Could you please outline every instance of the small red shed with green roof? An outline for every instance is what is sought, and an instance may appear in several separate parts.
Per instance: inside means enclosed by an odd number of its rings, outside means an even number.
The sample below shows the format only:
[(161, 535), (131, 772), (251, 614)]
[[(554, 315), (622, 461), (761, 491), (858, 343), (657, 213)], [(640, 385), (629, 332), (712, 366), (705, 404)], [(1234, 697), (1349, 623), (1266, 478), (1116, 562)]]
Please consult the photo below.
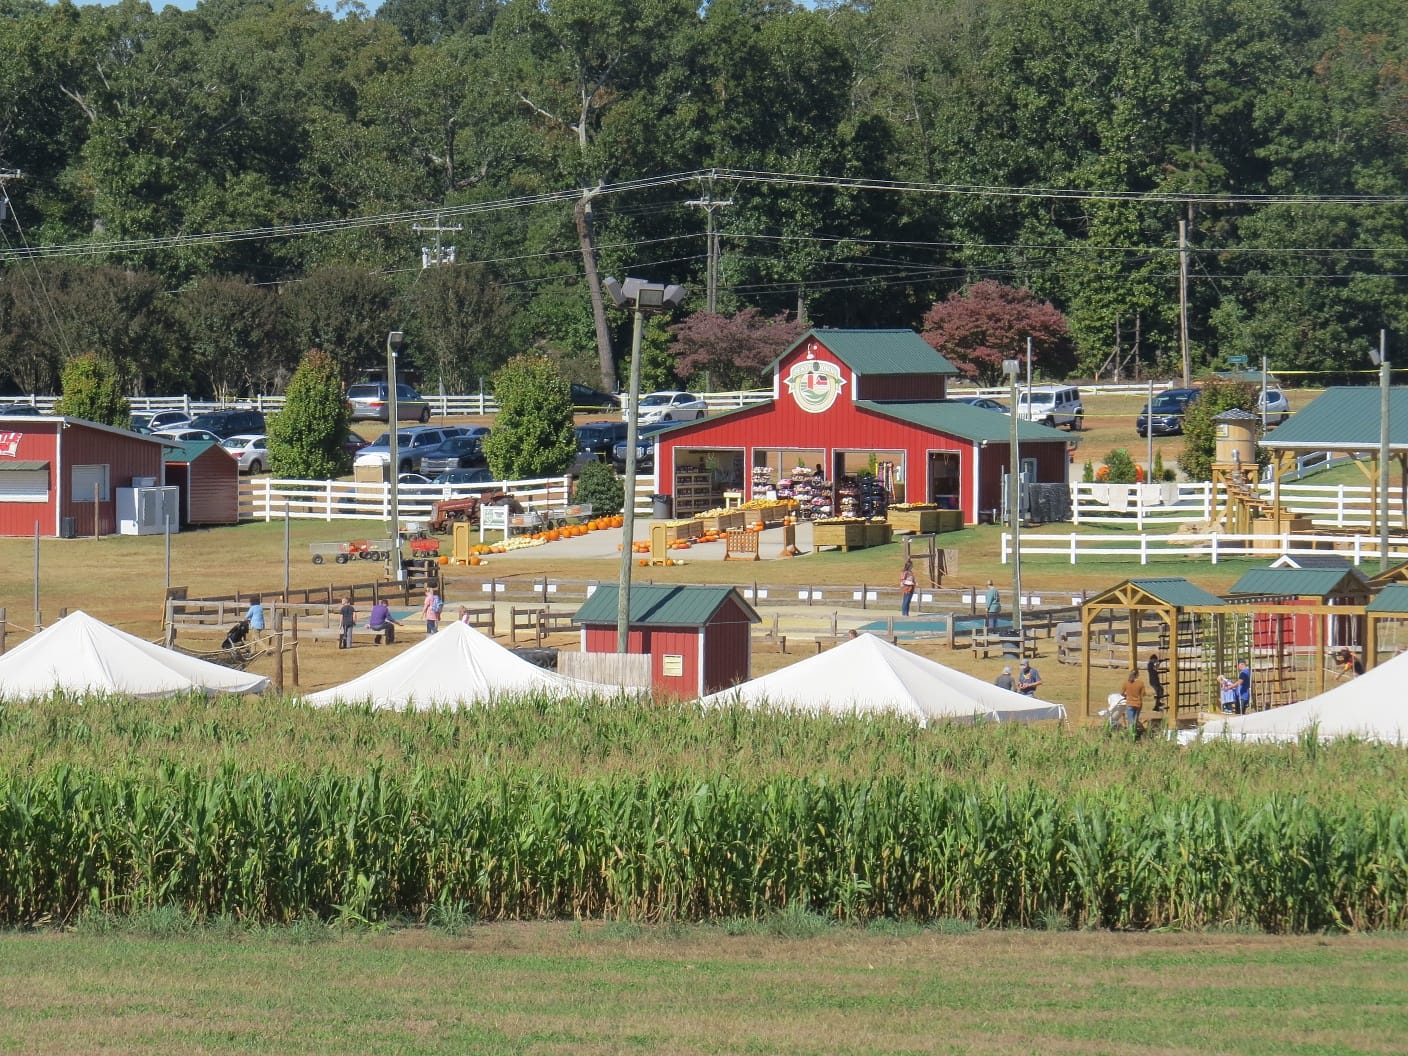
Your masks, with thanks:
[[(651, 687), (658, 693), (689, 699), (745, 682), (751, 675), (751, 625), (761, 619), (734, 586), (674, 586), (641, 584), (630, 587), (628, 652), (651, 657)], [(617, 649), (618, 587), (614, 585), (598, 586), (573, 617), (580, 625), (583, 652), (615, 653)]]

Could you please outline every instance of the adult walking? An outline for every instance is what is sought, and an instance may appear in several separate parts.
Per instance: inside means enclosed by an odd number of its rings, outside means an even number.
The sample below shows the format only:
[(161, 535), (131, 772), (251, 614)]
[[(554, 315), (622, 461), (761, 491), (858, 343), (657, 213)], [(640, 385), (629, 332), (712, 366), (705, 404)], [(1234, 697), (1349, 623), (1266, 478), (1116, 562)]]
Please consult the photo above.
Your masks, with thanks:
[(985, 598), (985, 630), (990, 633), (996, 630), (1000, 609), (1000, 596), (991, 578), (987, 583), (987, 588)]
[(1127, 679), (1121, 688), (1125, 703), (1127, 724), (1132, 734), (1138, 736), (1140, 728), (1140, 720), (1146, 688), (1144, 681), (1140, 677), (1139, 672), (1136, 667), (1130, 671)]
[(908, 616), (917, 581), (914, 573), (912, 560), (906, 559), (900, 579), (901, 599), (901, 616)]

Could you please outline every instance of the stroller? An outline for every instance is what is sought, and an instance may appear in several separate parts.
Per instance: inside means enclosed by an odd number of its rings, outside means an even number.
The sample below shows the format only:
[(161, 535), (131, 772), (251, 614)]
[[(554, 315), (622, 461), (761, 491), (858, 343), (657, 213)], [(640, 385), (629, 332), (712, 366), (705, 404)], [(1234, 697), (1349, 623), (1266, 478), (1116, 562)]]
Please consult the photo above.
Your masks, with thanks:
[[(1129, 726), (1128, 713), (1126, 709), (1126, 699), (1121, 692), (1112, 692), (1107, 697), (1106, 707), (1097, 713), (1106, 720), (1107, 730), (1120, 732), (1129, 732)], [(1140, 737), (1145, 731), (1144, 723), (1139, 723), (1137, 727), (1133, 732), (1136, 738)]]
[(240, 619), (230, 629), (221, 644), (221, 651), (227, 655), (230, 660), (241, 663), (247, 663), (253, 656), (248, 640), (250, 625), (248, 619)]

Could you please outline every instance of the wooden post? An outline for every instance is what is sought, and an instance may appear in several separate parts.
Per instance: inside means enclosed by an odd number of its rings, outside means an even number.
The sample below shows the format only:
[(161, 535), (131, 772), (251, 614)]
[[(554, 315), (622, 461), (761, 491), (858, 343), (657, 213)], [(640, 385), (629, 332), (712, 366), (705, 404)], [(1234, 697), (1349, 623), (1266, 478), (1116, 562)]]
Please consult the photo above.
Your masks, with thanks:
[(273, 684), (276, 692), (282, 695), (284, 688), (284, 638), (282, 628), (282, 610), (275, 608), (275, 660)]
[(299, 637), (298, 632), (298, 614), (295, 610), (291, 615), (291, 672), (292, 684), (296, 686), (300, 685), (298, 650)]
[(0, 607), (0, 655), (4, 654), (6, 647), (7, 625), (7, 611), (4, 607)]

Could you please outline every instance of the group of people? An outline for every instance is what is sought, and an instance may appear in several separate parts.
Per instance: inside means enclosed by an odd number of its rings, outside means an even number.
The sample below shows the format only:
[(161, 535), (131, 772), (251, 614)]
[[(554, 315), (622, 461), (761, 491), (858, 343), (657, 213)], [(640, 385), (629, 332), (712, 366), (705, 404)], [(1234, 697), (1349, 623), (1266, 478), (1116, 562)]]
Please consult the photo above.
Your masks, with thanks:
[[(388, 645), (394, 644), (396, 628), (402, 626), (401, 622), (392, 616), (389, 606), (385, 601), (378, 600), (373, 605), (368, 615), (367, 626), (374, 634), (374, 645), (382, 645), (383, 637)], [(437, 633), (443, 609), (443, 600), (434, 588), (428, 588), (423, 599), (421, 614), (425, 623), (427, 636)], [(342, 597), (339, 610), (340, 628), (339, 649), (351, 648), (357, 621), (356, 609), (349, 597)], [(469, 612), (461, 605), (459, 619), (463, 622), (469, 623)]]
[(1005, 665), (1000, 675), (996, 678), (995, 683), (999, 688), (1029, 696), (1035, 695), (1036, 689), (1043, 683), (1039, 672), (1028, 659), (1024, 659), (1015, 678), (1010, 665)]

